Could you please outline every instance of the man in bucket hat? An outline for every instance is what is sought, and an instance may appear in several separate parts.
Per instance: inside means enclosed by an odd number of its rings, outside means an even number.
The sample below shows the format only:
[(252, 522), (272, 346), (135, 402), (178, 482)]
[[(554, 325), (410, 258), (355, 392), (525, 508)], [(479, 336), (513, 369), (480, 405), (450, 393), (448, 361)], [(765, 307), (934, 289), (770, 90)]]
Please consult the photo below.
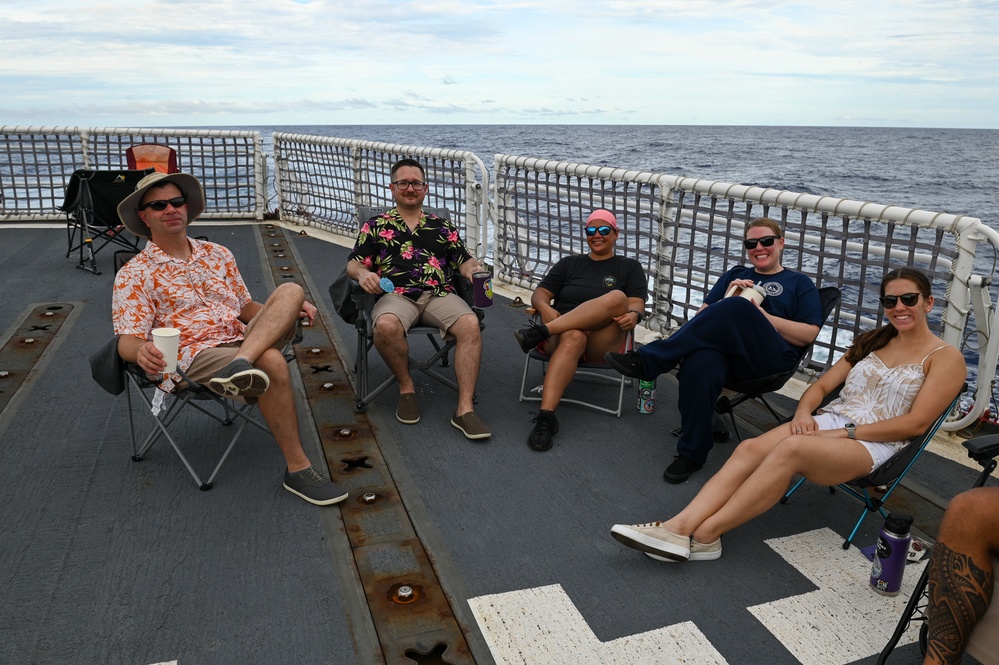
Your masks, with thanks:
[[(143, 178), (117, 209), (121, 221), (131, 233), (150, 239), (145, 249), (125, 264), (116, 275), (113, 296), (113, 319), (120, 357), (141, 367), (148, 375), (161, 376), (166, 365), (162, 353), (153, 345), (151, 331), (162, 326), (180, 329), (179, 366), (190, 378), (222, 396), (244, 401), (256, 401), (287, 463), (283, 487), (312, 504), (329, 505), (346, 499), (347, 493), (314, 468), (302, 448), (288, 366), (280, 348), (294, 333), (296, 319), (304, 316), (311, 321), (318, 310), (306, 300), (300, 284), (282, 283), (263, 304), (253, 301), (241, 277), (232, 252), (220, 245), (187, 237), (187, 226), (205, 210), (205, 196), (200, 182), (188, 173), (154, 173)], [(178, 374), (170, 374), (159, 386), (168, 391), (183, 380)]]

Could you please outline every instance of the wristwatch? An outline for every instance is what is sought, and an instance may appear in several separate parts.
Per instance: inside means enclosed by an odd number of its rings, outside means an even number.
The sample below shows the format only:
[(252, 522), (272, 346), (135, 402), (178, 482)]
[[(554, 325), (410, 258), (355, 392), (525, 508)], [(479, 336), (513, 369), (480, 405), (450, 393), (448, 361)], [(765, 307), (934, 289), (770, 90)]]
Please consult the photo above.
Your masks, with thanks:
[(856, 439), (856, 425), (853, 423), (848, 423), (844, 426), (846, 430), (848, 438), (852, 439)]
[(641, 323), (644, 317), (643, 313), (637, 310), (630, 310), (631, 313), (635, 313), (637, 315), (638, 319), (638, 323)]

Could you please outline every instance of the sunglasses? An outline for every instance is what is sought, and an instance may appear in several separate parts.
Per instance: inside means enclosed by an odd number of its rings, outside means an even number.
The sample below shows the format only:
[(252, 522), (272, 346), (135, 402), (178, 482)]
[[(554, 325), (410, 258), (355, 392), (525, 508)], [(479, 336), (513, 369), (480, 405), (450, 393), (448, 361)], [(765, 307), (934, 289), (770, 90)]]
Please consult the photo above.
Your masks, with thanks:
[(756, 248), (758, 243), (765, 247), (771, 247), (780, 236), (770, 235), (754, 239), (748, 239), (744, 240), (744, 245), (747, 250), (752, 250)]
[(592, 237), (598, 233), (602, 236), (607, 236), (612, 232), (612, 227), (608, 226), (592, 227), (585, 227), (585, 232), (587, 237)]
[(409, 188), (412, 188), (416, 190), (420, 190), (424, 188), (428, 183), (421, 181), (411, 181), (401, 180), (399, 181), (395, 181), (391, 183), (401, 190), (405, 190)]
[(165, 210), (168, 204), (172, 206), (176, 209), (181, 207), (186, 204), (186, 199), (184, 196), (180, 196), (165, 200), (156, 200), (150, 201), (139, 206), (139, 210), (150, 208), (155, 211), (161, 211)]
[(898, 296), (890, 295), (881, 296), (879, 300), (882, 306), (886, 309), (894, 309), (900, 299), (904, 306), (910, 307), (915, 306), (918, 302), (921, 293), (906, 293)]

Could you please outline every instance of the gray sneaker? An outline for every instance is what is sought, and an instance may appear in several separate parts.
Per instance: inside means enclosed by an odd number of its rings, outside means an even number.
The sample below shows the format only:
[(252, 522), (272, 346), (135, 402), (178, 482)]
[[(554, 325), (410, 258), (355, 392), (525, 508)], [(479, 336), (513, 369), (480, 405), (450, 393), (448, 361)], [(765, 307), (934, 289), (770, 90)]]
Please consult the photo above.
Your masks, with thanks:
[(691, 550), (689, 537), (675, 534), (662, 526), (660, 521), (646, 524), (626, 525), (614, 525), (611, 530), (611, 535), (622, 544), (645, 553), (654, 554), (677, 561), (685, 561), (689, 558)]
[(286, 490), (315, 505), (325, 506), (340, 502), (348, 498), (348, 493), (316, 470), (314, 466), (309, 466), (304, 470), (291, 474), (286, 471), (284, 476), (283, 485)]
[(252, 398), (262, 396), (269, 387), (269, 378), (265, 372), (252, 366), (250, 362), (244, 359), (235, 359), (227, 365), (214, 377), (208, 381), (208, 388), (213, 392), (224, 397), (233, 397)]
[[(722, 556), (721, 538), (717, 538), (713, 543), (703, 544), (691, 539), (690, 542), (690, 552), (688, 561), (699, 561), (716, 560)], [(646, 556), (658, 561), (667, 562), (676, 562), (676, 560), (654, 554), (649, 552), (645, 552)]]

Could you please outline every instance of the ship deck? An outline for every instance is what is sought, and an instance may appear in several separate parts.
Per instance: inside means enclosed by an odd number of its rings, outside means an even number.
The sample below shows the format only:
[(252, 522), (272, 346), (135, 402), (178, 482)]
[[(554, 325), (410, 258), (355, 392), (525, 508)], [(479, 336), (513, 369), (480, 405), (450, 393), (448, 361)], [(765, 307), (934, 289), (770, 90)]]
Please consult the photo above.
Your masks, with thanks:
[[(453, 391), (418, 375), (416, 381), (423, 417), (415, 427), (395, 421), (393, 390), (374, 401), (366, 415), (354, 414), (348, 386), (317, 398), (303, 379), (298, 381), (304, 442), (312, 460), (327, 460), (334, 478), (352, 490), (352, 511), (363, 487), (325, 443), (327, 425), (370, 431), (476, 663), (872, 663), (894, 626), (921, 564), (909, 565), (903, 594), (893, 599), (872, 594), (865, 584), (870, 565), (856, 547), (844, 552), (839, 546), (861, 510), (855, 499), (807, 483), (791, 500), (724, 537), (724, 557), (714, 562), (663, 565), (621, 546), (609, 536), (610, 525), (666, 518), (684, 505), (731, 453), (733, 444), (717, 444), (706, 467), (681, 485), (664, 484), (660, 473), (673, 455), (677, 382), (661, 377), (655, 414), (638, 414), (630, 390), (621, 419), (568, 405), (559, 409), (560, 430), (553, 450), (538, 454), (525, 444), (537, 406), (516, 400), (524, 359), (510, 332), (527, 320), (523, 309), (499, 294), (487, 313), (477, 409), (494, 434), (484, 442), (469, 442), (448, 422), (456, 401)], [(63, 226), (0, 227), (0, 309), (7, 329), (0, 341), (9, 348), (20, 344), (19, 326), (36, 306), (73, 305), (60, 329), (14, 391), (0, 378), (7, 405), (0, 414), (0, 663), (284, 663), (467, 662), (457, 652), (430, 657), (392, 652), (364, 587), (362, 557), (340, 507), (313, 507), (281, 489), (282, 460), (269, 435), (249, 428), (208, 493), (199, 491), (168, 446), (159, 443), (140, 464), (132, 461), (123, 396), (111, 397), (90, 378), (87, 357), (111, 336), (111, 250), (98, 254), (102, 276), (76, 269), (77, 258), (66, 258)], [(347, 249), (318, 237), (314, 231), (280, 230), (298, 261), (302, 278), (349, 376), (354, 352), (354, 330), (334, 315), (326, 290), (346, 260)], [(918, 529), (932, 537), (945, 500), (972, 485), (977, 468), (927, 452), (897, 500), (916, 513)], [(261, 300), (273, 286), (264, 239), (253, 224), (204, 223), (196, 229), (233, 250), (252, 294)], [(194, 413), (178, 420), (177, 429), (196, 465), (207, 465), (226, 433)], [(739, 410), (745, 432), (766, 425), (759, 412), (747, 405)], [(918, 662), (913, 631), (891, 662)], [(869, 517), (855, 541), (872, 545), (880, 520)], [(388, 376), (384, 364), (375, 359), (375, 375)], [(574, 389), (605, 390), (587, 383)]]

